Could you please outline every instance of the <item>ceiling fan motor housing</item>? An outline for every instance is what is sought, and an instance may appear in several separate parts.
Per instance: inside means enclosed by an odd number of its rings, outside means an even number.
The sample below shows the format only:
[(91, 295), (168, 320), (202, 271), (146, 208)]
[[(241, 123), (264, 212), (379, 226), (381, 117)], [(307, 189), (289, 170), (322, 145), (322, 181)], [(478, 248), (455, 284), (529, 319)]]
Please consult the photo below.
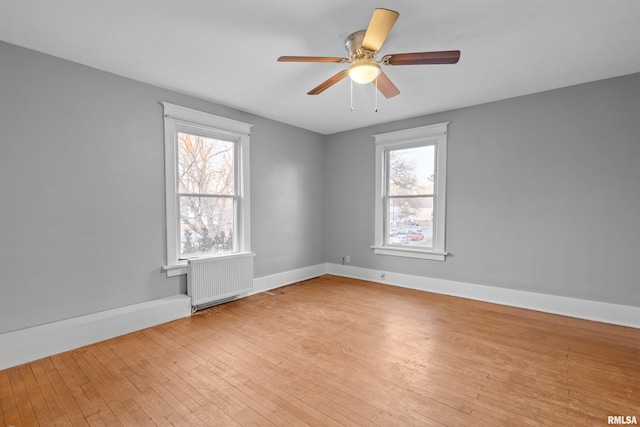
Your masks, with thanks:
[(362, 48), (362, 44), (366, 31), (367, 30), (360, 30), (349, 35), (345, 40), (345, 48), (351, 57), (356, 57), (359, 53), (364, 51)]

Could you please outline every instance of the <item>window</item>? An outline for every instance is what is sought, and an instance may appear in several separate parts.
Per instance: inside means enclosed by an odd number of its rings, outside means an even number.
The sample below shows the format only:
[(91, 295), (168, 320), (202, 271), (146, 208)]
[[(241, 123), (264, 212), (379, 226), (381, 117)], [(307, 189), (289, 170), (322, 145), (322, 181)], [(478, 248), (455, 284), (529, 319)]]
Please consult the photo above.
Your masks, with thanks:
[(445, 246), (446, 148), (448, 122), (440, 124), (375, 135), (376, 155), (376, 174), (375, 243), (372, 247), (377, 254), (445, 261)]
[(249, 184), (248, 180), (249, 152), (249, 134), (251, 125), (163, 102), (164, 111), (165, 145), (167, 259), (166, 269), (169, 275), (181, 274), (185, 272), (186, 261), (191, 258), (220, 255), (250, 251), (249, 224)]

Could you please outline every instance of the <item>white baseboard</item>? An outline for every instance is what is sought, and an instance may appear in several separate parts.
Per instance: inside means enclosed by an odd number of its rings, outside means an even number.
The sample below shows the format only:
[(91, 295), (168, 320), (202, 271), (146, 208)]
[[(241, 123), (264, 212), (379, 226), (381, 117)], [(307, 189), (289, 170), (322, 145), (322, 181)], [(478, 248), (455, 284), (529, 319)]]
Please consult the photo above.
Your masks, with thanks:
[[(0, 370), (39, 359), (132, 332), (171, 321), (191, 315), (191, 299), (186, 295), (178, 295), (151, 301), (96, 313), (15, 331), (0, 334)], [(254, 294), (326, 274), (327, 264), (321, 264), (254, 279), (254, 290), (249, 294)]]
[(174, 296), (118, 308), (24, 329), (0, 334), (0, 370), (77, 348), (87, 345), (191, 315), (191, 299), (186, 295), (176, 295)]
[[(640, 307), (636, 307), (535, 293), (391, 272), (385, 272), (385, 279), (381, 280), (380, 271), (336, 264), (319, 264), (314, 266), (288, 271), (254, 279), (252, 295), (326, 274), (348, 277), (424, 291), (455, 296), (573, 317), (619, 325), (640, 328)], [(191, 300), (186, 294), (169, 297), (16, 331), (0, 334), (0, 370), (125, 334), (191, 315)]]
[(255, 294), (291, 284), (319, 276), (327, 273), (327, 263), (320, 264), (275, 274), (254, 279), (253, 286), (253, 292), (250, 294)]
[(385, 279), (381, 281), (381, 271), (336, 264), (327, 264), (327, 273), (345, 277), (349, 277), (413, 289), (505, 305), (589, 320), (636, 328), (640, 328), (640, 307), (622, 305), (515, 290), (426, 277), (389, 272), (385, 272)]

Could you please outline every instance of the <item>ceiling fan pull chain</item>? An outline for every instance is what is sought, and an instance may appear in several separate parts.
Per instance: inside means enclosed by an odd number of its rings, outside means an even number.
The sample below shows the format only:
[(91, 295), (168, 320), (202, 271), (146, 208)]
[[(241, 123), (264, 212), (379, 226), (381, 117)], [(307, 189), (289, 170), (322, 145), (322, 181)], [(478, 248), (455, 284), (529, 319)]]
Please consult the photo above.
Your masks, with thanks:
[(350, 111), (354, 112), (353, 101), (353, 80), (350, 80), (351, 84), (350, 82)]
[(378, 110), (378, 78), (376, 75), (374, 88), (375, 96), (375, 108), (374, 110), (377, 114)]

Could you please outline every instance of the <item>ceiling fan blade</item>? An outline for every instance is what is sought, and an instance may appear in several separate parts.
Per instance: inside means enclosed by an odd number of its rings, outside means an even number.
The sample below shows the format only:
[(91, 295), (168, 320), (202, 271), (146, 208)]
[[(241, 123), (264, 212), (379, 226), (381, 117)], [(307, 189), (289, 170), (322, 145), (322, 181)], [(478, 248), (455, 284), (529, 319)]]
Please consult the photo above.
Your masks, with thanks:
[(387, 98), (394, 97), (400, 93), (399, 89), (398, 89), (384, 72), (380, 72), (376, 79), (373, 83), (377, 86), (378, 90)]
[(303, 56), (280, 56), (277, 61), (280, 62), (319, 62), (334, 63), (338, 63), (347, 62), (348, 60), (347, 58), (331, 57), (325, 57)]
[(348, 75), (348, 70), (342, 70), (319, 85), (307, 93), (309, 95), (315, 95), (319, 94), (325, 90), (338, 82), (344, 78)]
[(399, 16), (398, 12), (392, 10), (377, 8), (379, 9), (375, 9), (362, 42), (362, 48), (369, 51), (378, 52), (386, 39)]
[(450, 51), (424, 52), (386, 55), (382, 60), (382, 62), (394, 66), (402, 65), (443, 64), (453, 64), (457, 63), (460, 57), (460, 51), (456, 50)]

